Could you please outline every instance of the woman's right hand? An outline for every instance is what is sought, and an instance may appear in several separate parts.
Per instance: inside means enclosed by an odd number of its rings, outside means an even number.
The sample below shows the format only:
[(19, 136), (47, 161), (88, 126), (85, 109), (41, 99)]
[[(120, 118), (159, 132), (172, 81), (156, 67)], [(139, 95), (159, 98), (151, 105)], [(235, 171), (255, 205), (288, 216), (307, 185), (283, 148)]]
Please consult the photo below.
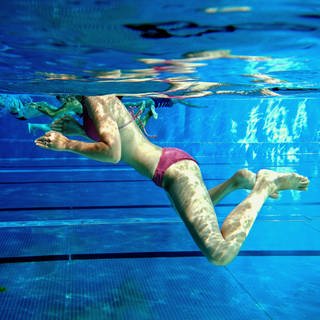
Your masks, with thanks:
[(46, 149), (49, 149), (58, 151), (62, 151), (67, 149), (67, 145), (70, 140), (62, 134), (58, 132), (54, 131), (49, 131), (44, 135), (40, 137), (35, 140), (35, 144), (39, 147)]

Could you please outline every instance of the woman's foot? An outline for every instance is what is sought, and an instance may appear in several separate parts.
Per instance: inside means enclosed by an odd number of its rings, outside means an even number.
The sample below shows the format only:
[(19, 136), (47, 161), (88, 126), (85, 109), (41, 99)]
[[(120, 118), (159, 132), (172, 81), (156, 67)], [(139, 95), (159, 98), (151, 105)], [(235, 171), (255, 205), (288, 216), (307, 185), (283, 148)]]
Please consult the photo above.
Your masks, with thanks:
[(262, 188), (268, 187), (268, 191), (269, 195), (276, 193), (283, 190), (293, 190), (306, 191), (308, 187), (309, 183), (309, 179), (301, 175), (294, 173), (280, 173), (269, 170), (260, 170), (257, 175), (257, 179), (256, 184), (257, 189)]

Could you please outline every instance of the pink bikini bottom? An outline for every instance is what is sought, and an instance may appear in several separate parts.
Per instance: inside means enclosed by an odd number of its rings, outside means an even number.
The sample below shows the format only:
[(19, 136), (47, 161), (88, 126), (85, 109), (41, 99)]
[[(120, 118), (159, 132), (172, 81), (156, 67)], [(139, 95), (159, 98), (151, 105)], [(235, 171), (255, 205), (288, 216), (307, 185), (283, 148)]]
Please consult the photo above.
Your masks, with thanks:
[(167, 169), (173, 164), (182, 160), (191, 160), (197, 163), (198, 162), (187, 153), (182, 150), (175, 148), (164, 148), (163, 147), (161, 156), (159, 162), (152, 179), (156, 185), (162, 187), (162, 183), (164, 175)]

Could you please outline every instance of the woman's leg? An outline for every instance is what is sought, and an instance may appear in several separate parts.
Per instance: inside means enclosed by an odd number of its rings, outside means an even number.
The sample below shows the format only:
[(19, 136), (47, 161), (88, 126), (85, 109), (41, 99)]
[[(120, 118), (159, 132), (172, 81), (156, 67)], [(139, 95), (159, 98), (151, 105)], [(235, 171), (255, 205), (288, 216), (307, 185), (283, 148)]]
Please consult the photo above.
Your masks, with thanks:
[(261, 208), (268, 196), (278, 191), (287, 189), (306, 190), (309, 180), (302, 176), (294, 174), (281, 174), (264, 170), (258, 173), (254, 187), (252, 191), (245, 200), (238, 205), (229, 215), (224, 222), (220, 231), (216, 215), (208, 192), (203, 182), (199, 168), (193, 161), (180, 161), (167, 169), (164, 179), (164, 185), (174, 206), (180, 215), (196, 243), (208, 260), (218, 265), (225, 265), (232, 261), (238, 253), (252, 226)]
[[(244, 189), (248, 190), (252, 190), (256, 181), (256, 174), (246, 169), (240, 169), (230, 178), (215, 187), (208, 190), (213, 205), (215, 205), (219, 202), (230, 193), (236, 190)], [(278, 198), (278, 194), (277, 191), (273, 194), (269, 196), (273, 198)]]
[(241, 189), (247, 189), (251, 190), (255, 184), (256, 176), (253, 172), (245, 169), (241, 169), (236, 172), (232, 177), (215, 187), (208, 190), (211, 200), (213, 205), (215, 205), (230, 193), (236, 190)]

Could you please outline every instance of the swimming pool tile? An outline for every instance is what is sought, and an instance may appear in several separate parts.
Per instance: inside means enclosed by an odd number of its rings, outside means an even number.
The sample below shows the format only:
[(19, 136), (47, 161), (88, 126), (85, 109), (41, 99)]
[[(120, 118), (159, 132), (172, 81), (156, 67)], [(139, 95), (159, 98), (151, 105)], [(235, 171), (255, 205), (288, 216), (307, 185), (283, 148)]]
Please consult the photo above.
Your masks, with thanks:
[(76, 225), (62, 226), (13, 227), (1, 228), (0, 246), (1, 257), (15, 257), (36, 256), (80, 254), (103, 253), (128, 252), (186, 251), (198, 251), (198, 247), (194, 243), (183, 224), (174, 222), (160, 223), (142, 223), (114, 224), (110, 223), (102, 224)]
[(34, 263), (30, 264), (0, 265), (2, 280), (1, 285), (7, 289), (1, 294), (0, 312), (4, 319), (17, 320), (22, 320), (32, 312), (32, 319), (38, 320), (49, 319), (84, 319), (88, 320), (99, 319), (161, 320), (165, 319), (180, 320), (210, 320), (214, 319), (225, 320), (269, 319), (265, 312), (225, 269), (212, 266), (203, 258), (184, 258), (170, 259), (158, 258), (156, 259), (134, 259), (87, 261), (53, 262)]
[(68, 237), (69, 232), (67, 227), (20, 227), (18, 228), (0, 228), (0, 246), (1, 258), (6, 257), (10, 257), (33, 256), (65, 254), (70, 252)]
[(306, 222), (302, 221), (261, 221), (257, 221), (254, 225), (241, 250), (320, 250), (320, 241), (319, 232), (310, 227)]
[[(316, 231), (320, 232), (320, 218), (313, 218), (308, 221), (307, 222), (308, 225), (312, 227), (312, 229), (316, 230)], [(320, 238), (320, 235), (319, 236)]]
[(70, 232), (71, 246), (71, 252), (75, 253), (132, 252), (147, 252), (170, 251), (200, 251), (189, 234), (185, 226), (181, 223), (147, 223), (137, 224), (126, 224), (122, 225), (116, 224), (92, 226), (74, 226)]
[[(164, 190), (156, 186), (150, 181), (129, 181), (125, 182), (113, 181), (106, 182), (100, 181), (96, 182), (77, 182), (51, 183), (47, 182), (39, 183), (9, 184), (4, 183), (0, 185), (0, 198), (2, 206), (2, 210), (7, 209), (18, 209), (46, 208), (50, 209), (86, 207), (90, 207), (95, 208), (99, 207), (128, 206), (169, 206), (170, 202)], [(273, 208), (284, 207), (286, 211), (290, 213), (291, 207), (304, 205), (307, 209), (309, 205), (317, 205), (318, 201), (318, 188), (312, 188), (307, 193), (295, 192), (283, 192), (280, 199), (276, 201), (268, 199), (265, 205)], [(247, 192), (241, 190), (233, 193), (224, 199), (221, 203), (223, 205), (235, 205), (242, 201), (247, 195)], [(305, 213), (311, 214), (310, 211)]]
[[(148, 223), (135, 224), (112, 225), (103, 225), (75, 226), (70, 233), (72, 236), (71, 249), (73, 253), (80, 252), (122, 252), (127, 251), (131, 252), (152, 251), (199, 251), (191, 236), (182, 222), (164, 223)], [(304, 222), (298, 221), (291, 222), (283, 221), (272, 222), (270, 221), (257, 221), (244, 244), (241, 250), (262, 250), (267, 251), (282, 250), (286, 251), (293, 250), (320, 250), (320, 240), (319, 233)]]
[[(174, 218), (168, 219), (156, 218), (133, 221), (105, 219), (97, 220), (89, 220), (61, 221), (52, 221), (42, 225), (31, 226), (1, 227), (0, 247), (3, 257), (8, 257), (80, 254), (130, 252), (154, 252), (199, 251), (187, 229), (179, 219)], [(257, 220), (241, 250), (248, 251), (285, 251), (320, 250), (320, 242), (319, 231), (304, 221), (269, 221)]]
[(149, 181), (143, 181), (139, 183), (133, 182), (127, 182), (124, 186), (124, 182), (92, 182), (94, 183), (83, 182), (75, 184), (71, 182), (61, 184), (57, 183), (45, 183), (37, 184), (33, 183), (21, 184), (1, 184), (0, 188), (2, 208), (15, 208), (19, 209), (28, 208), (51, 208), (60, 207), (69, 208), (81, 206), (91, 207), (108, 206), (106, 207), (119, 206), (133, 206), (156, 205), (170, 205), (169, 200), (163, 190), (155, 186), (153, 182)]
[(319, 288), (320, 285), (319, 270), (320, 257), (239, 257), (227, 267), (231, 274), (251, 297), (264, 309), (271, 319), (290, 319), (294, 320), (309, 319), (319, 319), (320, 314), (319, 307), (319, 301), (320, 297)]
[(24, 210), (0, 210), (0, 227), (12, 223), (12, 224), (16, 223), (22, 226), (28, 223), (42, 225), (52, 225), (65, 223), (68, 226), (68, 222), (75, 224), (71, 221), (78, 221), (79, 224), (85, 223), (85, 221), (99, 221), (103, 220), (105, 224), (112, 223), (125, 223), (154, 222), (165, 222), (168, 220), (182, 221), (171, 206), (140, 207), (101, 208), (85, 208), (54, 209)]

